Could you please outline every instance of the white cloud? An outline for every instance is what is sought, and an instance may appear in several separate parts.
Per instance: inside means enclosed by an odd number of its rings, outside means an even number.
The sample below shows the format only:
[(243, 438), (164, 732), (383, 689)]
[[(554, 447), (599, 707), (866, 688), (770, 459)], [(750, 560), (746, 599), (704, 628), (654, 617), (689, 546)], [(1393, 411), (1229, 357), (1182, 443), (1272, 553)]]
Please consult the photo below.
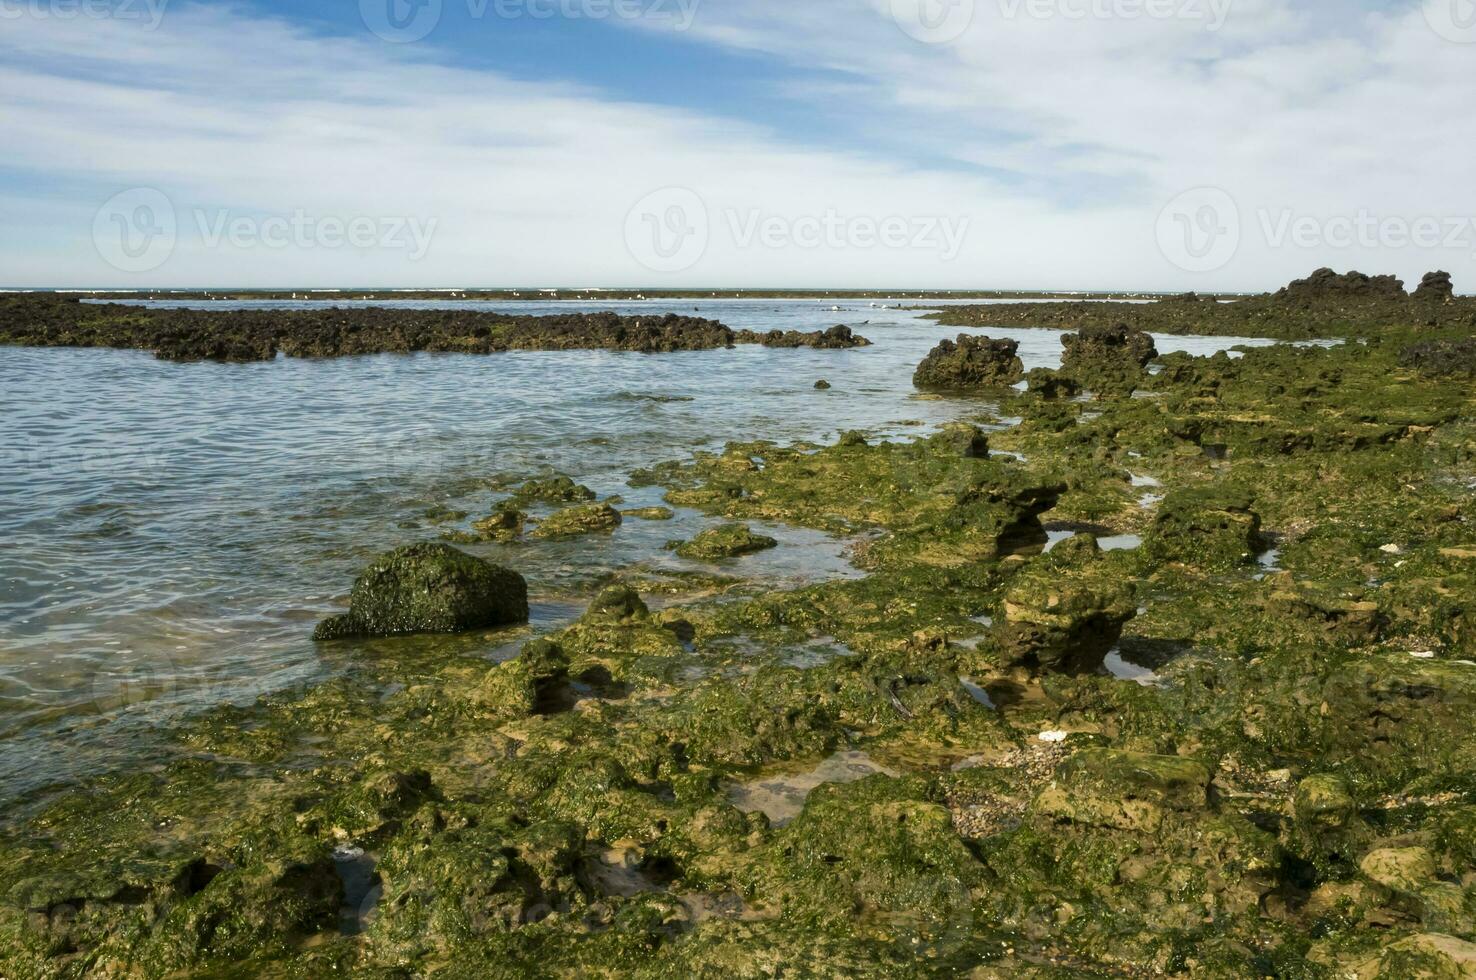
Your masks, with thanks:
[[(799, 145), (794, 135), (696, 112), (612, 100), (596, 91), (438, 65), (434, 44), (383, 45), (369, 35), (337, 39), (226, 7), (174, 6), (154, 33), (112, 21), (9, 21), (0, 37), (0, 90), (27, 95), (0, 103), (8, 169), (25, 187), (0, 198), (0, 279), (16, 284), (465, 285), (605, 284), (1265, 288), (1324, 263), (1415, 276), (1439, 264), (1463, 278), (1474, 253), (1458, 249), (1269, 247), (1262, 239), (1261, 210), (1327, 218), (1366, 211), (1377, 217), (1476, 215), (1468, 163), (1476, 122), (1463, 112), (1476, 48), (1440, 40), (1417, 11), (1349, 18), (1341, 34), (1286, 0), (1238, 0), (1219, 32), (1190, 21), (1003, 17), (1011, 0), (980, 0), (973, 27), (954, 45), (918, 44), (891, 21), (889, 0), (706, 2), (683, 41), (766, 52), (802, 68), (827, 67), (834, 80), (794, 82), (793, 93), (876, 145), (872, 152)], [(197, 209), (211, 219), (222, 210), (258, 222), (267, 215), (436, 221), (431, 251), (421, 262), (396, 249), (207, 247), (196, 230)], [(1164, 258), (1154, 234), (1161, 207), (1181, 191), (1206, 184), (1225, 188), (1239, 204), (1245, 236), (1234, 261), (1212, 275), (1189, 275)], [(161, 189), (179, 212), (180, 243), (165, 265), (127, 276), (103, 261), (92, 241), (96, 207), (133, 185)], [(635, 202), (668, 185), (696, 190), (708, 210), (710, 241), (700, 260), (676, 273), (655, 273), (627, 248), (627, 213)], [(888, 219), (966, 221), (968, 233), (954, 261), (920, 235), (915, 249), (872, 246), (864, 226)], [(795, 227), (831, 217), (846, 228), (839, 247), (795, 245)], [(782, 224), (784, 247), (744, 246), (732, 232), (757, 218)]]

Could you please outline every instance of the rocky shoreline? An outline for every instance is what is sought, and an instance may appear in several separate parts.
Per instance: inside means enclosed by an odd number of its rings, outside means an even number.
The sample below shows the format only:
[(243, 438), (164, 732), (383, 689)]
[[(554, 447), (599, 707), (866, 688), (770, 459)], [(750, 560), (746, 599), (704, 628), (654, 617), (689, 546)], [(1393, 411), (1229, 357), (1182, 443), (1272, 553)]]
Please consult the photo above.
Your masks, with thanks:
[(817, 331), (760, 334), (733, 330), (714, 320), (674, 315), (620, 316), (613, 313), (519, 316), (463, 310), (402, 310), (386, 308), (328, 308), (302, 311), (157, 309), (111, 303), (87, 303), (46, 294), (0, 296), (0, 345), (90, 347), (151, 350), (162, 360), (247, 362), (271, 360), (280, 354), (292, 357), (326, 357), (419, 352), (486, 354), (506, 351), (604, 350), (652, 353), (720, 349), (742, 344), (841, 349), (869, 344), (844, 325)]
[[(669, 547), (714, 563), (723, 575), (681, 585), (634, 570), (595, 596), (578, 622), (539, 638), (518, 625), (539, 585), (476, 558), (476, 530), (532, 548), (548, 536), (617, 533), (624, 514), (571, 479), (530, 479), (495, 494), (460, 546), (419, 544), (375, 562), (354, 587), (349, 613), (322, 630), (323, 652), (352, 664), (335, 680), (212, 711), (181, 727), (170, 759), (14, 803), (0, 825), (0, 974), (7, 976), (675, 976), (1359, 978), (1462, 977), (1476, 968), (1476, 397), (1466, 301), (1392, 296), (1387, 281), (1341, 279), (1360, 299), (1316, 276), (1317, 296), (1256, 300), (1293, 337), (1359, 322), (1337, 346), (1278, 345), (1211, 357), (1156, 353), (1142, 331), (1159, 315), (1192, 333), (1252, 333), (1218, 305), (1181, 301), (1171, 316), (1118, 305), (1072, 319), (1063, 370), (1020, 373), (1008, 345), (947, 343), (918, 381), (992, 388), (971, 419), (914, 441), (883, 442), (856, 431), (829, 445), (732, 444), (631, 474), (631, 486), (661, 486), (669, 503), (711, 515), (711, 532)], [(761, 520), (849, 536), (866, 577), (774, 592), (745, 587), (745, 557), (783, 545), (748, 529)], [(405, 632), (459, 634), (442, 649), (393, 640)]]

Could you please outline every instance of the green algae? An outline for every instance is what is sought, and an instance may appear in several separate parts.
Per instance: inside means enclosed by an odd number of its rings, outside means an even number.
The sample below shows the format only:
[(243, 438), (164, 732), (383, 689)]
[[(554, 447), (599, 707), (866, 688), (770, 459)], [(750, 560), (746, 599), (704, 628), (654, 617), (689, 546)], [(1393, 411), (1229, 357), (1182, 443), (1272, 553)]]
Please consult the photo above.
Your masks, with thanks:
[[(780, 592), (671, 578), (658, 598), (637, 570), (595, 597), (580, 620), (537, 640), (522, 634), (353, 641), (323, 647), (346, 667), (334, 681), (210, 712), (179, 730), (179, 752), (156, 767), (28, 801), (0, 826), (0, 960), (7, 976), (407, 976), (1074, 976), (1337, 977), (1462, 976), (1476, 960), (1476, 741), (1469, 723), (1476, 701), (1472, 486), (1476, 484), (1476, 408), (1468, 384), (1432, 376), (1414, 387), (1399, 355), (1418, 335), (1393, 329), (1383, 342), (1326, 349), (1265, 348), (1236, 359), (1171, 357), (1134, 383), (1157, 398), (1107, 398), (1084, 408), (1037, 391), (1006, 396), (999, 409), (1023, 420), (1005, 432), (965, 425), (905, 443), (849, 438), (830, 446), (741, 443), (634, 476), (717, 518), (785, 522), (852, 538), (866, 577)], [(786, 826), (733, 806), (729, 788), (775, 770), (809, 771), (838, 752), (866, 752), (886, 773), (811, 788)], [(350, 847), (372, 859), (375, 888), (352, 910), (334, 858)], [(1153, 667), (1151, 686), (1115, 678), (1100, 667), (1111, 645)], [(1093, 527), (1043, 554), (1044, 520)], [(1138, 550), (1102, 552), (1091, 535), (1141, 533)], [(793, 655), (818, 644), (843, 653), (801, 663)], [(1145, 504), (1141, 474), (1164, 484)], [(525, 639), (505, 663), (488, 654)]]

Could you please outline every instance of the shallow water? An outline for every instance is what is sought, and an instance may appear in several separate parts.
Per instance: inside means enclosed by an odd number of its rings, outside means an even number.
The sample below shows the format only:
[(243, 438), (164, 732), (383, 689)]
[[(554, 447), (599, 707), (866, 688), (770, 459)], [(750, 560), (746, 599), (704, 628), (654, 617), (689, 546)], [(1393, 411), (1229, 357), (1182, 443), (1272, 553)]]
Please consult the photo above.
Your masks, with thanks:
[[(0, 348), (0, 538), (0, 796), (140, 759), (139, 733), (202, 705), (253, 698), (340, 669), (307, 639), (316, 620), (337, 610), (356, 573), (378, 551), (440, 535), (426, 509), (445, 504), (484, 517), (498, 496), (488, 484), (495, 475), (564, 471), (604, 495), (621, 494), (625, 509), (659, 503), (659, 490), (626, 487), (631, 470), (737, 439), (823, 440), (854, 427), (885, 437), (909, 437), (986, 406), (978, 400), (919, 398), (909, 384), (912, 368), (941, 337), (960, 332), (919, 318), (919, 312), (857, 302), (715, 300), (677, 303), (438, 304), (527, 312), (699, 313), (737, 328), (814, 330), (846, 322), (876, 344), (853, 351), (776, 351), (759, 348), (653, 355), (601, 352), (522, 352), (485, 356), (418, 354), (234, 365), (166, 363), (133, 351)], [(684, 562), (663, 549), (669, 539), (690, 537), (710, 521), (681, 509), (670, 523), (628, 519), (614, 534), (570, 541), (467, 548), (517, 567), (531, 580), (535, 629), (554, 629), (575, 617), (603, 577), (634, 565), (656, 573), (733, 570), (780, 586), (852, 574), (842, 543), (811, 532), (761, 527), (782, 541), (779, 549), (713, 567)], [(989, 334), (1018, 338), (1027, 367), (1059, 365), (1059, 330), (994, 329)], [(1159, 338), (1159, 348), (1205, 354), (1249, 341), (1221, 338)], [(507, 656), (507, 638), (460, 640)], [(306, 307), (306, 303), (231, 303), (211, 307)]]

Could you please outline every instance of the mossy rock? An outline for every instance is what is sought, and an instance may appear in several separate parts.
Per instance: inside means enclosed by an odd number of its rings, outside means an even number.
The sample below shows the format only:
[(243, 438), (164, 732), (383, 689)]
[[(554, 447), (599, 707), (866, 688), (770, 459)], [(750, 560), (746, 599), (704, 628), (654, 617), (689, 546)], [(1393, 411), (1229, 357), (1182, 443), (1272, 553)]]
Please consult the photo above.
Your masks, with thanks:
[(621, 510), (622, 517), (628, 517), (646, 521), (661, 522), (673, 520), (676, 514), (671, 508), (660, 506)]
[(548, 478), (528, 480), (517, 489), (512, 499), (519, 503), (537, 503), (558, 504), (578, 503), (596, 500), (596, 494), (587, 487), (577, 483), (569, 477), (560, 475)]
[(1208, 809), (1207, 790), (1211, 775), (1203, 764), (1186, 758), (1104, 749), (1081, 749), (1058, 768), (1053, 782), (1037, 796), (1032, 809), (1039, 818), (1147, 834), (1157, 833), (1169, 812), (1188, 812)]
[(316, 640), (428, 633), (455, 633), (528, 621), (527, 584), (521, 575), (443, 544), (416, 544), (381, 556), (357, 578), (350, 596), (350, 612), (324, 621), (313, 634)]
[(1092, 535), (1078, 535), (1057, 546), (1054, 552), (1033, 563), (1015, 579), (1004, 597), (1005, 619), (997, 633), (1008, 664), (1041, 671), (1080, 674), (1097, 672), (1121, 636), (1124, 625), (1137, 614), (1135, 591), (1116, 563), (1104, 560)]
[(1476, 976), (1476, 944), (1449, 935), (1426, 933), (1400, 940), (1389, 945), (1376, 956), (1359, 965), (1350, 975), (1359, 980), (1473, 980)]
[(620, 513), (608, 504), (602, 503), (578, 506), (558, 511), (542, 520), (531, 534), (536, 539), (566, 539), (594, 533), (608, 533), (622, 525), (623, 521)]
[(1166, 496), (1144, 542), (1144, 555), (1158, 561), (1171, 561), (1209, 569), (1225, 569), (1251, 562), (1263, 546), (1260, 515), (1253, 509), (1253, 497), (1245, 491), (1222, 486), (1173, 491)]
[(1019, 382), (1024, 375), (1024, 365), (1017, 353), (1019, 345), (1017, 341), (960, 334), (956, 340), (942, 340), (918, 366), (913, 377), (913, 385), (925, 389), (959, 389), (985, 387), (1008, 387)]
[(756, 534), (746, 525), (734, 523), (724, 525), (701, 532), (692, 540), (676, 547), (675, 551), (681, 557), (694, 560), (709, 561), (744, 556), (777, 547), (779, 542), (772, 537)]

